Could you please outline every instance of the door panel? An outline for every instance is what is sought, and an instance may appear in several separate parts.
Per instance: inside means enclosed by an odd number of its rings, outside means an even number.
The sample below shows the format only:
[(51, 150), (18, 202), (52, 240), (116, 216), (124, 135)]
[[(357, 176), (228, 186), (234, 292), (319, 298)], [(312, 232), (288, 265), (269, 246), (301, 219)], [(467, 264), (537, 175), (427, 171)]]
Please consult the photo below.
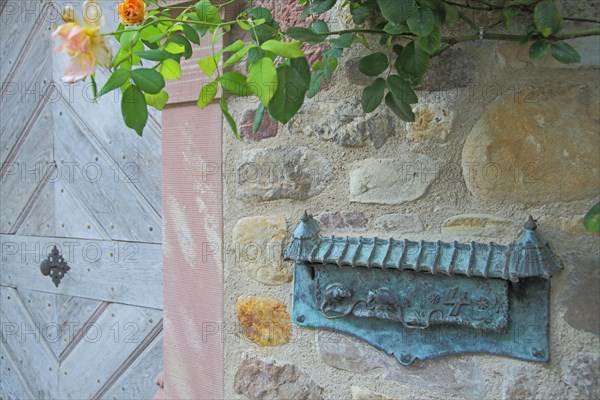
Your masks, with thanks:
[[(59, 81), (68, 60), (67, 55), (53, 53), (50, 35), (52, 23), (59, 24), (63, 4), (72, 4), (80, 16), (82, 8), (73, 1), (26, 0), (1, 3), (0, 67), (2, 110), (0, 116), (0, 369), (0, 399), (149, 399), (155, 392), (154, 377), (162, 368), (162, 348), (161, 147), (161, 114), (153, 111), (142, 138), (122, 124), (119, 93), (103, 97), (98, 103), (92, 102), (89, 81), (70, 86)], [(57, 288), (48, 277), (41, 274), (39, 266), (56, 244), (70, 269)], [(117, 27), (114, 1), (101, 1), (109, 31)], [(97, 71), (97, 81), (101, 86), (108, 77), (104, 71)]]

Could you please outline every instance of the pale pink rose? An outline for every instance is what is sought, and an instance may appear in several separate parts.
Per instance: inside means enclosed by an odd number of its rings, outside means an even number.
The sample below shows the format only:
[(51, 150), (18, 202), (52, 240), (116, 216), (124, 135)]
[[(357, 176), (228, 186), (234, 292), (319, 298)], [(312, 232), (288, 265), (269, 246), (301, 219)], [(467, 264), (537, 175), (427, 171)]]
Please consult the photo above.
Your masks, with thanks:
[(56, 52), (64, 52), (68, 53), (71, 59), (65, 70), (62, 80), (67, 83), (72, 83), (80, 81), (92, 75), (95, 71), (97, 64), (106, 67), (110, 66), (112, 58), (112, 54), (104, 39), (99, 33), (99, 29), (103, 22), (103, 19), (99, 5), (96, 0), (89, 0), (83, 5), (84, 15), (84, 25), (80, 24), (78, 19), (71, 13), (68, 22), (58, 27), (52, 35), (61, 40), (64, 45), (56, 47)]

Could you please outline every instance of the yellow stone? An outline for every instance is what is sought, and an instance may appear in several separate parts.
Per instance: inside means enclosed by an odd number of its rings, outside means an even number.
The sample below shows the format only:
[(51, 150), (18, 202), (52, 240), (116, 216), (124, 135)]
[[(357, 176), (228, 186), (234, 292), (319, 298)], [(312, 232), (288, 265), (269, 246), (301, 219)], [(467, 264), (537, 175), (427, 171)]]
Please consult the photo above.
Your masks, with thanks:
[(282, 216), (254, 216), (240, 219), (233, 230), (233, 245), (235, 249), (237, 265), (250, 277), (259, 282), (270, 285), (278, 285), (291, 281), (292, 271), (282, 260), (283, 242), (287, 233), (286, 219)]
[(530, 204), (579, 200), (597, 196), (600, 192), (598, 184), (600, 180), (600, 158), (597, 153), (600, 146), (600, 117), (598, 93), (594, 85), (566, 88), (554, 85), (539, 85), (528, 96), (516, 94), (508, 95), (489, 105), (466, 139), (462, 154), (463, 174), (467, 188), (476, 196), (491, 200)]
[(286, 305), (277, 300), (268, 298), (256, 297), (238, 298), (236, 306), (236, 313), (242, 333), (253, 342), (262, 347), (283, 345), (289, 342), (291, 335), (291, 318), (286, 309)]
[(460, 215), (449, 218), (442, 223), (442, 233), (453, 234), (465, 234), (474, 236), (491, 237), (500, 237), (506, 235), (515, 235), (519, 232), (518, 227), (522, 225), (522, 221), (512, 221), (489, 215)]

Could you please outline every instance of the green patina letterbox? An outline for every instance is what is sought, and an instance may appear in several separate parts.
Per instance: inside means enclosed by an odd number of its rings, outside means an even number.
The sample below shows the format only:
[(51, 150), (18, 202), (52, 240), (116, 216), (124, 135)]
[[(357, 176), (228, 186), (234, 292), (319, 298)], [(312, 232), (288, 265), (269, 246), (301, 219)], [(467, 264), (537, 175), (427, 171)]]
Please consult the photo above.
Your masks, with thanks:
[(401, 364), (408, 365), (416, 359), (422, 360), (461, 352), (483, 352), (542, 362), (548, 361), (549, 300), (550, 276), (562, 266), (547, 244), (536, 231), (535, 221), (530, 216), (521, 235), (510, 246), (491, 243), (451, 243), (356, 237), (320, 236), (317, 222), (305, 212), (283, 257), (295, 262), (294, 295), (294, 322), (302, 326), (337, 330), (353, 335), (396, 357)]

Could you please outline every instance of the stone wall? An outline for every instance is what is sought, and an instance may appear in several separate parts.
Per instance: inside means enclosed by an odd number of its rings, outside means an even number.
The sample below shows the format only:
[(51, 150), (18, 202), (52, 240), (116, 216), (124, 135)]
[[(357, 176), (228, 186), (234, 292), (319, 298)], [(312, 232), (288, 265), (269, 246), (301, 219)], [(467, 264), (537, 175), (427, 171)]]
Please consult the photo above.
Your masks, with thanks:
[[(565, 67), (546, 59), (535, 65), (526, 60), (522, 46), (497, 42), (470, 43), (454, 47), (436, 59), (419, 92), (416, 123), (405, 124), (383, 107), (368, 115), (362, 113), (358, 100), (366, 77), (360, 76), (355, 63), (365, 50), (355, 46), (342, 60), (332, 83), (304, 106), (298, 115), (285, 126), (269, 121), (254, 138), (250, 126), (257, 103), (235, 99), (229, 109), (243, 126), (244, 139), (238, 142), (228, 130), (224, 135), (224, 165), (206, 167), (207, 174), (222, 173), (224, 184), (225, 326), (220, 330), (225, 341), (225, 394), (227, 399), (590, 399), (599, 398), (600, 236), (583, 231), (582, 216), (600, 197), (600, 121), (597, 38), (577, 42), (579, 48), (588, 48), (582, 65)], [(341, 334), (302, 328), (292, 324), (293, 264), (282, 261), (282, 251), (304, 210), (316, 215), (323, 234), (377, 236), (423, 240), (512, 242), (530, 213), (539, 223), (538, 231), (547, 239), (566, 267), (553, 278), (551, 294), (551, 361), (545, 365), (496, 356), (468, 355), (442, 358), (402, 368), (394, 359), (356, 339)]]

